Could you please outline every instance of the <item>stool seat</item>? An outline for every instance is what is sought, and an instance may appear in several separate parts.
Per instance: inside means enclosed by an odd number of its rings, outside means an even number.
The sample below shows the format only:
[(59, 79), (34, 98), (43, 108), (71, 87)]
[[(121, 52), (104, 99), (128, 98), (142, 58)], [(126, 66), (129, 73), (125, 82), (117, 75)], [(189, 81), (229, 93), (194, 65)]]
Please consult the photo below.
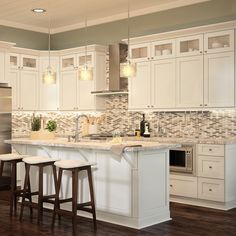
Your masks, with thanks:
[(56, 166), (63, 169), (70, 169), (82, 167), (95, 165), (93, 164), (95, 163), (92, 163), (80, 160), (59, 160), (61, 161), (57, 161), (53, 164)]
[(0, 157), (0, 161), (10, 161), (22, 159), (27, 157), (27, 155), (20, 155), (16, 153), (11, 153), (7, 154), (1, 154)]
[(32, 156), (30, 157), (24, 158), (23, 161), (24, 162), (28, 164), (32, 164), (31, 165), (43, 163), (54, 162), (57, 160), (55, 159), (44, 157), (36, 156)]

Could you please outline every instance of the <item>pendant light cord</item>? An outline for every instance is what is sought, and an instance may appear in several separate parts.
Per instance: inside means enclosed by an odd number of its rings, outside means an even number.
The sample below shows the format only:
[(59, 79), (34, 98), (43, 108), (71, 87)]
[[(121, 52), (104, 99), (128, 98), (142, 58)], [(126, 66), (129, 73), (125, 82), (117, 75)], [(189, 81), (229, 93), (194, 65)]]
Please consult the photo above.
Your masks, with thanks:
[(87, 36), (88, 38), (87, 34), (88, 30), (87, 29), (87, 5), (85, 0), (85, 66), (87, 69), (87, 51), (88, 41)]
[(49, 68), (51, 68), (51, 23), (50, 8), (50, 0), (48, 0), (48, 50), (49, 64)]
[(128, 0), (128, 16), (127, 20), (128, 22), (127, 21), (128, 29), (128, 63), (130, 60), (130, 0)]

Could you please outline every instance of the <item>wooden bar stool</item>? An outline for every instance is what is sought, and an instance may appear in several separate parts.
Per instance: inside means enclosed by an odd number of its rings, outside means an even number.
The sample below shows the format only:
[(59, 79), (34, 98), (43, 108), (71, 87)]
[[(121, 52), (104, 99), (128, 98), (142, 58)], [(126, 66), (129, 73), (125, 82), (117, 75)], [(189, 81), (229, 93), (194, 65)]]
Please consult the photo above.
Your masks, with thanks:
[[(58, 181), (56, 185), (56, 196), (53, 216), (52, 227), (54, 226), (56, 215), (62, 215), (69, 216), (72, 218), (73, 230), (73, 235), (75, 236), (76, 234), (77, 222), (77, 211), (80, 210), (92, 213), (93, 217), (94, 230), (95, 228), (95, 231), (97, 227), (96, 220), (96, 214), (95, 207), (94, 192), (93, 185), (91, 168), (91, 164), (87, 162), (83, 162), (78, 160), (63, 160), (55, 162), (55, 167), (56, 165), (59, 169), (58, 177)], [(84, 170), (87, 171), (88, 180), (90, 192), (90, 202), (78, 203), (78, 178), (79, 172)], [(59, 198), (60, 189), (61, 187), (62, 175), (64, 170), (73, 172), (72, 173), (72, 198), (62, 199)], [(72, 202), (72, 211), (69, 211), (60, 209), (60, 204), (66, 202)]]
[[(17, 212), (17, 198), (21, 196), (23, 191), (17, 189), (17, 164), (21, 162), (23, 158), (27, 157), (26, 155), (22, 155), (11, 153), (9, 154), (1, 154), (0, 157), (1, 164), (0, 169), (0, 176), (2, 184), (0, 191), (6, 191), (4, 190), (10, 191), (10, 216), (12, 216), (14, 209), (15, 215)], [(4, 168), (6, 163), (9, 163), (11, 167), (11, 176), (3, 176), (3, 174)], [(28, 187), (30, 191), (30, 182), (28, 182)], [(31, 201), (31, 198), (28, 200)]]
[[(25, 179), (23, 193), (21, 209), (20, 216), (20, 221), (22, 221), (23, 216), (24, 206), (32, 207), (37, 209), (38, 211), (38, 224), (40, 224), (42, 220), (43, 212), (43, 202), (53, 203), (55, 202), (50, 200), (54, 198), (55, 198), (55, 194), (51, 195), (43, 195), (43, 175), (44, 167), (51, 166), (53, 171), (53, 175), (55, 184), (55, 188), (57, 183), (56, 174), (56, 168), (54, 165), (55, 160), (51, 158), (39, 157), (40, 156), (36, 156), (32, 157), (24, 158), (23, 161), (25, 163), (25, 167), (26, 171), (25, 174)], [(38, 191), (34, 192), (28, 191), (28, 182), (30, 179), (30, 166), (34, 166), (39, 168), (38, 189)], [(26, 201), (25, 199), (29, 194), (30, 196), (31, 197), (37, 195), (38, 197), (38, 201), (39, 202), (35, 203), (31, 201)]]

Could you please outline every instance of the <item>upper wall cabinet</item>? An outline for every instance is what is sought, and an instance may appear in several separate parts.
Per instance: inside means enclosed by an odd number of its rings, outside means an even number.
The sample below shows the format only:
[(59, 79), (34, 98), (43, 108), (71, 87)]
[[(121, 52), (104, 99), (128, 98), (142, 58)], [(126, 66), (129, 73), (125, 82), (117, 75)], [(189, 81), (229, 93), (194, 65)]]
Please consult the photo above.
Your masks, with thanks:
[(183, 56), (190, 56), (199, 55), (203, 53), (203, 35), (192, 35), (194, 36), (190, 36), (178, 38), (176, 39), (177, 47), (177, 55), (178, 57)]
[(6, 82), (5, 74), (6, 72), (6, 66), (5, 59), (6, 55), (5, 57), (5, 52), (1, 52), (0, 50), (0, 82), (4, 83), (5, 82)]
[(61, 57), (60, 63), (60, 67), (61, 71), (65, 71), (72, 70), (76, 69), (77, 61), (76, 54), (71, 54), (73, 55), (66, 55)]
[(175, 57), (175, 40), (165, 40), (161, 41), (153, 42), (151, 47), (151, 51), (152, 59), (164, 59), (171, 58)]
[(130, 48), (130, 52), (132, 60), (132, 61), (137, 62), (145, 61), (150, 59), (151, 57), (151, 44), (147, 43), (143, 43), (145, 44), (131, 45)]
[(50, 65), (52, 68), (55, 73), (56, 71), (56, 83), (54, 84), (45, 84), (42, 79), (44, 74), (46, 70), (49, 65), (49, 60), (48, 56), (44, 56), (40, 57), (40, 67), (39, 86), (39, 109), (44, 111), (51, 110), (59, 110), (59, 82), (60, 78), (59, 67), (59, 57), (55, 56), (51, 56), (50, 61)]
[(222, 52), (233, 51), (234, 49), (234, 30), (226, 30), (228, 31), (223, 31), (208, 33), (204, 34), (204, 53), (215, 53)]
[(18, 54), (11, 53), (10, 56), (10, 68), (13, 69), (21, 69), (26, 70), (37, 71), (39, 70), (38, 63), (38, 57), (34, 56)]
[[(72, 55), (61, 56), (61, 66), (63, 65), (63, 61), (69, 59), (74, 58), (73, 66), (72, 68), (72, 64), (66, 69), (61, 68), (60, 79), (60, 110), (84, 110), (82, 111), (90, 110), (99, 110), (104, 109), (104, 98), (91, 94), (92, 91), (103, 90), (106, 86), (106, 52), (93, 52), (89, 51), (86, 56), (85, 53), (80, 53), (70, 56)], [(89, 65), (93, 66), (93, 80), (84, 80), (86, 81), (79, 80), (78, 72), (80, 68), (84, 66), (86, 62), (88, 66)]]

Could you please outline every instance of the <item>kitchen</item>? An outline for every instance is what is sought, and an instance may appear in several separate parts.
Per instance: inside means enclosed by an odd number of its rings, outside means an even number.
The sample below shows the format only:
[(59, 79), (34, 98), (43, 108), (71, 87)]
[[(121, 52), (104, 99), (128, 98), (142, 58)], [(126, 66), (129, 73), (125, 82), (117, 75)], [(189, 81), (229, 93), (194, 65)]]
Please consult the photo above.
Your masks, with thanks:
[[(171, 149), (170, 158), (171, 172), (168, 181), (155, 177), (159, 186), (168, 185), (171, 204), (170, 210), (172, 221), (163, 220), (173, 235), (195, 235), (187, 231), (179, 231), (175, 224), (171, 229), (172, 222), (178, 221), (178, 214), (184, 214), (188, 211), (195, 211), (189, 216), (197, 219), (205, 212), (213, 223), (207, 226), (213, 228), (209, 235), (224, 232), (225, 228), (215, 229), (214, 218), (216, 211), (220, 217), (232, 216), (232, 223), (234, 218), (235, 198), (234, 154), (235, 150), (235, 20), (235, 1), (190, 1), (189, 6), (179, 6), (176, 0), (168, 11), (167, 5), (158, 5), (163, 10), (145, 16), (144, 10), (140, 17), (132, 9), (134, 2), (130, 2), (131, 19), (127, 18), (127, 1), (122, 3), (124, 13), (123, 20), (108, 23), (95, 26), (71, 28), (65, 26), (59, 29), (60, 22), (55, 20), (57, 13), (53, 11), (51, 17), (55, 32), (47, 34), (47, 16), (42, 14), (35, 21), (35, 25), (44, 25), (44, 33), (29, 31), (29, 27), (18, 25), (17, 29), (6, 34), (7, 26), (1, 27), (1, 82), (9, 83), (12, 88), (12, 140), (8, 141), (19, 154), (58, 157), (68, 159), (76, 155), (72, 150), (76, 144), (81, 156), (90, 157), (89, 134), (96, 134), (94, 138), (104, 139), (107, 135), (118, 145), (122, 139), (125, 145), (152, 145), (156, 146), (166, 145), (164, 150)], [(95, 148), (98, 175), (94, 174), (95, 195), (98, 212), (98, 219), (138, 229), (142, 233), (157, 234), (165, 231), (159, 223), (146, 229), (143, 225), (133, 225), (123, 216), (123, 222), (118, 220), (120, 214), (113, 214), (116, 209), (136, 217), (135, 211), (139, 209), (129, 205), (135, 204), (135, 184), (140, 185), (135, 172), (141, 166), (135, 166), (130, 179), (130, 164), (134, 164), (136, 159), (130, 156), (117, 161), (114, 156), (112, 163), (107, 163), (100, 154), (108, 146), (104, 140), (93, 140)], [(128, 42), (131, 63), (136, 65), (136, 75), (125, 80), (113, 79), (111, 74), (119, 74), (117, 60), (112, 60), (108, 45), (120, 42)], [(56, 121), (56, 139), (52, 142), (47, 136), (49, 132), (41, 132), (38, 140), (28, 138), (32, 135), (31, 125), (33, 116), (40, 119), (40, 127), (47, 128), (49, 121)], [(50, 56), (50, 64), (57, 76), (55, 83), (48, 85), (42, 79), (49, 63)], [(93, 79), (88, 81), (79, 79), (84, 63), (93, 69)], [(131, 137), (135, 134), (139, 136), (141, 121), (145, 113), (147, 137)], [(18, 170), (18, 184), (23, 187), (24, 177), (24, 167)], [(99, 188), (106, 190), (111, 202), (105, 201)], [(118, 173), (122, 173), (125, 186), (116, 185), (116, 181), (120, 181)], [(132, 148), (136, 154), (145, 152), (138, 146)], [(92, 225), (83, 219), (86, 229), (91, 231)], [(157, 199), (164, 199), (169, 202), (168, 197), (158, 193)], [(144, 200), (143, 206), (147, 206), (152, 192)], [(116, 208), (121, 200), (117, 191), (124, 194), (123, 202)], [(99, 29), (107, 30), (105, 37), (98, 33)], [(83, 144), (79, 142), (75, 144), (76, 134), (78, 139), (86, 139)], [(144, 164), (155, 175), (150, 162)], [(108, 173), (104, 177), (106, 166), (115, 173)], [(194, 227), (199, 230), (197, 235), (201, 234), (203, 229), (198, 229), (199, 219)], [(231, 231), (227, 230), (227, 235), (234, 235), (233, 222)], [(110, 29), (115, 25), (120, 26), (119, 32)], [(22, 224), (29, 225), (26, 216)], [(140, 233), (132, 230), (127, 235)], [(139, 22), (143, 19), (147, 20), (144, 25)], [(81, 22), (86, 21), (87, 17), (81, 17)], [(178, 25), (173, 24), (177, 15)], [(153, 25), (152, 19), (160, 22)], [(51, 44), (48, 51), (48, 37)], [(114, 88), (112, 82), (119, 82)], [(47, 214), (49, 222), (52, 215)], [(104, 212), (113, 212), (106, 216)], [(19, 36), (19, 31), (26, 33)], [(122, 227), (118, 227), (117, 235)], [(223, 9), (220, 14), (217, 9)], [(155, 182), (150, 180), (151, 186)], [(16, 223), (20, 225), (16, 216)], [(99, 142), (105, 147), (100, 147)], [(67, 226), (71, 227), (68, 220)]]

